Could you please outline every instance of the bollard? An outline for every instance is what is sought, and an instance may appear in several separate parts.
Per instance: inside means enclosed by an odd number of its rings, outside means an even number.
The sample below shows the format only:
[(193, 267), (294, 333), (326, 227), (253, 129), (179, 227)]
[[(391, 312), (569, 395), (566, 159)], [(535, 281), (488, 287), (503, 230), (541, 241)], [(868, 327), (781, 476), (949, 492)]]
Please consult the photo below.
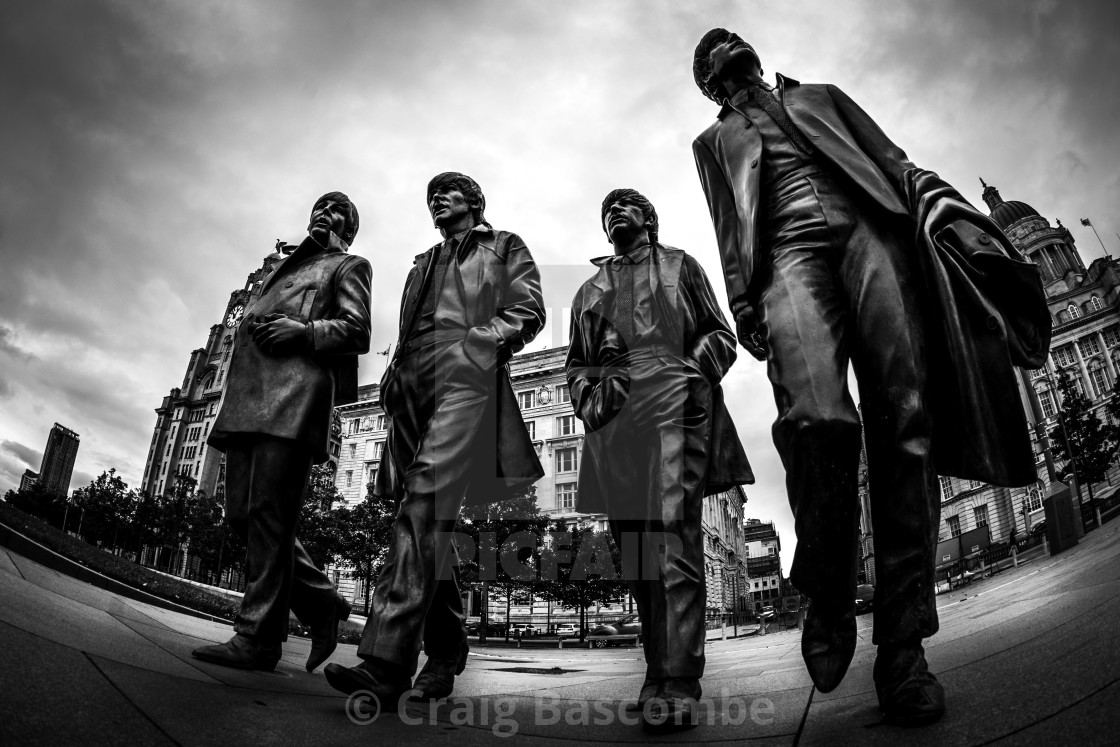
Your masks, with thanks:
[(1011, 552), (1011, 556), (1012, 560), (1013, 568), (1017, 568), (1018, 564), (1017, 559), (1017, 546), (1012, 544)]

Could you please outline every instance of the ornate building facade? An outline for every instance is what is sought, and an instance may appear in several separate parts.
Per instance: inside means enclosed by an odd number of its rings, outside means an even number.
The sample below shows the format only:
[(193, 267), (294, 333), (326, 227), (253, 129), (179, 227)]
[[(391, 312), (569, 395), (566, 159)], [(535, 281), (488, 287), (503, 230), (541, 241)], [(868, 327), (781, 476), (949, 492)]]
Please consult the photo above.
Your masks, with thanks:
[[(1086, 267), (1069, 230), (1058, 221), (1054, 227), (1032, 207), (1022, 202), (1004, 200), (994, 186), (984, 184), (983, 197), (992, 218), (1027, 259), (1039, 266), (1053, 324), (1050, 357), (1043, 369), (1020, 371), (1020, 395), (1032, 429), (1038, 475), (1037, 484), (1024, 488), (1008, 489), (951, 477), (941, 477), (942, 517), (938, 540), (944, 540), (983, 525), (989, 526), (993, 542), (1008, 540), (1012, 536), (1021, 537), (1043, 518), (1042, 499), (1052, 479), (1039, 435), (1057, 427), (1058, 394), (1056, 385), (1059, 370), (1070, 373), (1077, 388), (1089, 398), (1102, 422), (1108, 418), (1102, 406), (1112, 395), (1120, 366), (1120, 263), (1109, 256), (1097, 258)], [(1110, 484), (1117, 480), (1115, 465), (1109, 477)]]

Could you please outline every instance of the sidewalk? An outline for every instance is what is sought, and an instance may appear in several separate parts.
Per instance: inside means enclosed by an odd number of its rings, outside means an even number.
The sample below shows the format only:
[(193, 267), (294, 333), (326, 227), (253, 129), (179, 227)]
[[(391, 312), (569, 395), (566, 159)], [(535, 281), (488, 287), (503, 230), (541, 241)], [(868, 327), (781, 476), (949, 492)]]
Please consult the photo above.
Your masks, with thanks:
[[(700, 728), (670, 738), (651, 738), (626, 721), (625, 699), (635, 697), (645, 671), (640, 648), (575, 649), (474, 647), (466, 673), (456, 680), (456, 698), (432, 709), (412, 707), (359, 726), (370, 711), (347, 699), (329, 688), (320, 672), (304, 672), (309, 641), (292, 638), (275, 673), (242, 672), (205, 664), (189, 656), (195, 646), (228, 639), (230, 626), (150, 605), (80, 581), (0, 548), (0, 744), (356, 744), (482, 744), (515, 731), (519, 742), (750, 742), (764, 744), (910, 744), (1059, 743), (1102, 744), (1112, 741), (1120, 699), (1120, 556), (1120, 521), (1087, 534), (1078, 546), (1054, 557), (1045, 556), (938, 597), (942, 629), (927, 645), (929, 662), (947, 690), (947, 716), (930, 727), (907, 730), (881, 724), (871, 680), (871, 614), (858, 617), (860, 639), (852, 666), (841, 687), (825, 696), (813, 691), (800, 656), (798, 630), (709, 642), (704, 691), (713, 700)], [(356, 663), (354, 646), (342, 645), (331, 661)]]

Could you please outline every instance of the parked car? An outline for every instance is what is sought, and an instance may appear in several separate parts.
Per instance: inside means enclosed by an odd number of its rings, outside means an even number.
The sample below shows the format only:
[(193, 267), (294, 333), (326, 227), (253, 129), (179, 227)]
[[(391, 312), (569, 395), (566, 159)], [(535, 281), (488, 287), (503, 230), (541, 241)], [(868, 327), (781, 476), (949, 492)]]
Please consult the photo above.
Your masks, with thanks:
[(556, 626), (555, 633), (559, 638), (570, 637), (576, 637), (579, 635), (578, 628), (574, 623), (564, 623)]
[(874, 586), (870, 584), (861, 584), (856, 587), (855, 604), (855, 610), (857, 615), (871, 611), (873, 607), (874, 591)]
[[(505, 624), (501, 621), (491, 621), (486, 626), (486, 636), (505, 636)], [(466, 631), (469, 636), (474, 636), (479, 635), (482, 626), (479, 621), (468, 621), (466, 625)]]
[(536, 626), (531, 623), (514, 623), (510, 625), (509, 633), (511, 637), (529, 637), (539, 635), (541, 631)]
[(610, 623), (602, 624), (590, 630), (589, 637), (599, 639), (592, 641), (596, 647), (606, 647), (609, 637), (620, 636), (641, 636), (641, 623), (637, 614), (632, 614)]

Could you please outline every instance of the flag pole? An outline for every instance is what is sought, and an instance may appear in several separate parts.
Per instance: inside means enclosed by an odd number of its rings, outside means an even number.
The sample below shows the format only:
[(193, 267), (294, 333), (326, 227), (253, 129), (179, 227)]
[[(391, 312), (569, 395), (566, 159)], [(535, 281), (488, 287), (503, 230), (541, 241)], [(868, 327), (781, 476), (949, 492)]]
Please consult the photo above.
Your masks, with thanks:
[(1088, 218), (1081, 218), (1081, 225), (1090, 227), (1097, 238), (1107, 259), (1110, 256), (1101, 238), (1095, 228), (1095, 227)]

